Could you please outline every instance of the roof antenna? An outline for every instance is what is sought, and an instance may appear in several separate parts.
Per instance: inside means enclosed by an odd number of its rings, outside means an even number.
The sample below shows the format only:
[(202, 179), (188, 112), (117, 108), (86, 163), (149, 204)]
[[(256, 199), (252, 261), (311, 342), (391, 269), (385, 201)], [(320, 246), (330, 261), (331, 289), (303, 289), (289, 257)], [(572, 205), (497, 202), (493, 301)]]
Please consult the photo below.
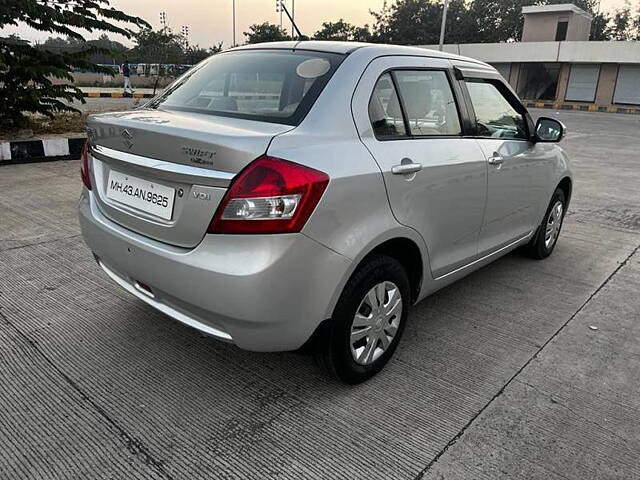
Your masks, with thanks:
[[(282, 12), (283, 10), (291, 22), (292, 25), (296, 32), (298, 41), (301, 41), (307, 39), (307, 37), (303, 35), (299, 29), (290, 13), (287, 8), (283, 0), (277, 0), (276, 5), (276, 12)], [(292, 40), (296, 40), (293, 37)]]

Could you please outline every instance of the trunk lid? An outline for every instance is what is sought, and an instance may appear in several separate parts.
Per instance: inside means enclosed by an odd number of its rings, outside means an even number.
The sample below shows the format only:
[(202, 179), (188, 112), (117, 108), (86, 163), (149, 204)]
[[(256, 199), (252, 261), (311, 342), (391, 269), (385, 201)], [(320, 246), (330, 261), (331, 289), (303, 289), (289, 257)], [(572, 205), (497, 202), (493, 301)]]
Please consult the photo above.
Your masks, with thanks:
[(133, 111), (91, 115), (87, 121), (90, 146), (90, 157), (95, 196), (100, 209), (108, 218), (124, 227), (159, 241), (182, 247), (193, 247), (201, 241), (217, 208), (234, 176), (253, 160), (265, 153), (272, 138), (293, 128), (292, 126), (194, 113), (142, 109)]

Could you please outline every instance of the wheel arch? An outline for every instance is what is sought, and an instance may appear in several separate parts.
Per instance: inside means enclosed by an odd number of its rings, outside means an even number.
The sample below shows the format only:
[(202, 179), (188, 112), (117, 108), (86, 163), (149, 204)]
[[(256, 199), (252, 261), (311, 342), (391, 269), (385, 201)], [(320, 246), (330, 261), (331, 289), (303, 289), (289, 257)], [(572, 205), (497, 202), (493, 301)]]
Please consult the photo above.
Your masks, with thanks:
[(572, 192), (572, 179), (568, 176), (566, 176), (561, 179), (556, 188), (560, 188), (564, 193), (566, 202), (565, 207), (566, 212), (570, 203)]
[(422, 254), (418, 245), (412, 240), (406, 237), (396, 237), (385, 241), (376, 246), (365, 255), (354, 270), (355, 271), (371, 257), (377, 255), (385, 255), (395, 259), (403, 266), (408, 277), (411, 290), (411, 303), (414, 303), (417, 299), (421, 290), (424, 273), (424, 267)]
[[(398, 231), (388, 232), (386, 236), (379, 238), (362, 251), (360, 255), (354, 260), (352, 266), (342, 280), (337, 284), (335, 293), (330, 305), (330, 309), (325, 318), (317, 327), (309, 339), (299, 351), (308, 352), (313, 350), (316, 340), (322, 329), (327, 327), (337, 303), (343, 291), (346, 284), (358, 269), (371, 257), (377, 255), (387, 255), (399, 261), (407, 272), (411, 290), (411, 304), (415, 303), (419, 297), (423, 283), (431, 274), (428, 252), (421, 237), (415, 231), (402, 229)], [(411, 238), (414, 234), (416, 238)]]

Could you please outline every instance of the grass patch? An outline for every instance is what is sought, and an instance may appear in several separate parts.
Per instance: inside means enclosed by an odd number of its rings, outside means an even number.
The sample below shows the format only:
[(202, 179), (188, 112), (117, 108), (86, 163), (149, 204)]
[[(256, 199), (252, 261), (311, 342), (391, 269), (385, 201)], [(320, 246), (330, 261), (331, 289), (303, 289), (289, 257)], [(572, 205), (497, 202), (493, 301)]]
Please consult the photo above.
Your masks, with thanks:
[(40, 115), (29, 115), (23, 127), (12, 129), (5, 129), (0, 132), (0, 139), (5, 140), (21, 137), (27, 137), (31, 135), (36, 136), (42, 135), (74, 133), (83, 134), (85, 133), (87, 113), (59, 112), (52, 118)]

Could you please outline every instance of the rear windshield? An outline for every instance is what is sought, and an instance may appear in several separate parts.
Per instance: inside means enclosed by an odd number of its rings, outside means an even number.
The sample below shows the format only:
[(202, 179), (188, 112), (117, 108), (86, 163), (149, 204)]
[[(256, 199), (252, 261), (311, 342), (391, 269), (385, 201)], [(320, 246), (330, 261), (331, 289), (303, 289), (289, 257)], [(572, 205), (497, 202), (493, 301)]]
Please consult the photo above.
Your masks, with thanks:
[(215, 55), (194, 68), (149, 104), (149, 107), (185, 111), (295, 125), (300, 123), (343, 59), (344, 55), (296, 50), (257, 50), (224, 53)]

